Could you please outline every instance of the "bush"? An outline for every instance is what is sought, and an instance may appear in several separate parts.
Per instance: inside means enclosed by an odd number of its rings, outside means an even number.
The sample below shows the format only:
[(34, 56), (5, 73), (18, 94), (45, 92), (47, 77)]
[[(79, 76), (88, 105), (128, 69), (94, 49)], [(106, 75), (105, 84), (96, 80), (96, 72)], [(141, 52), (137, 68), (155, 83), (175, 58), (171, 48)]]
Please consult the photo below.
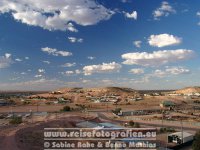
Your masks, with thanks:
[(122, 108), (115, 108), (117, 109), (111, 111), (115, 114), (116, 114), (120, 113), (121, 109)]
[(60, 111), (68, 112), (66, 111), (71, 111), (71, 110), (70, 106), (64, 106), (62, 110)]
[(140, 128), (140, 124), (137, 122), (133, 122), (132, 120), (130, 121), (129, 122), (129, 126), (130, 126), (134, 128)]
[(23, 104), (24, 105), (30, 104), (30, 101), (24, 101)]
[(135, 124), (132, 120), (130, 121), (129, 122), (129, 126), (133, 127)]
[(9, 123), (12, 124), (21, 124), (22, 122), (22, 117), (13, 117), (10, 121)]
[(140, 124), (136, 122), (134, 125), (135, 128), (140, 128)]
[(160, 128), (160, 133), (173, 132), (175, 132), (175, 129), (171, 128), (167, 127), (169, 128)]
[(198, 131), (195, 135), (194, 141), (192, 146), (193, 150), (200, 150), (200, 131)]

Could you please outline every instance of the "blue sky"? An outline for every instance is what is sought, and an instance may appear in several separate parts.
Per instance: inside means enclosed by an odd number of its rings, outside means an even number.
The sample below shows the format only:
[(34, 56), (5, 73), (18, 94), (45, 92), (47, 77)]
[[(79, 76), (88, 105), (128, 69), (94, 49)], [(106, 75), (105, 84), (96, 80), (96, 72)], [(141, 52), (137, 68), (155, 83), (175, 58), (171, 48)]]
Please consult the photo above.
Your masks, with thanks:
[(199, 50), (200, 44), (199, 40), (200, 30), (200, 1), (194, 0), (192, 3), (187, 0), (168, 1), (154, 0), (150, 1), (146, 0), (99, 0), (95, 1), (91, 0), (60, 0), (59, 2), (55, 0), (17, 0), (1, 0), (0, 5), (0, 90), (50, 90), (62, 87), (90, 87), (117, 86), (130, 87), (136, 89), (175, 89), (190, 86), (198, 86), (200, 83), (199, 79), (200, 67)]

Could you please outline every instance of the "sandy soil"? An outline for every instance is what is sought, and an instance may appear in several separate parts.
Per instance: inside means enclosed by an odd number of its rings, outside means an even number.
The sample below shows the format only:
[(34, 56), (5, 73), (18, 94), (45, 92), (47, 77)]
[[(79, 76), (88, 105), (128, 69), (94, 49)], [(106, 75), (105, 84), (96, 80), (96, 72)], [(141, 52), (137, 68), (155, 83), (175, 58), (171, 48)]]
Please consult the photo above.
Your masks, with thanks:
[[(60, 116), (56, 117), (52, 115), (47, 118), (46, 117), (46, 121), (26, 124), (22, 124), (18, 126), (12, 126), (6, 127), (0, 130), (0, 150), (43, 150), (43, 136), (44, 128), (48, 128), (49, 127), (53, 128), (60, 127), (66, 128), (75, 127), (76, 122), (80, 122), (85, 120), (85, 116), (81, 114), (76, 115), (68, 114), (61, 114)], [(94, 116), (88, 116), (89, 118), (87, 119), (92, 120), (97, 122), (101, 121)]]

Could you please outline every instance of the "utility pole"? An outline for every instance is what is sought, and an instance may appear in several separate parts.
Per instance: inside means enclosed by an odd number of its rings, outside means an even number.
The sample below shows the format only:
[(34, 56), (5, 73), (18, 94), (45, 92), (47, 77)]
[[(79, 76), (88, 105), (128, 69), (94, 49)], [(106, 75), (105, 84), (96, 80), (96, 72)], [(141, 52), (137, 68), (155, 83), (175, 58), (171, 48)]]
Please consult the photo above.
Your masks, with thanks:
[(85, 108), (86, 118), (86, 129), (88, 126), (88, 117), (87, 114), (88, 116), (87, 112), (87, 108)]
[(39, 108), (38, 100), (37, 102), (37, 113), (38, 111), (38, 106)]
[(31, 123), (33, 123), (33, 117), (32, 119), (33, 115), (31, 108), (30, 111)]
[(181, 118), (181, 144), (183, 144), (183, 123)]
[(14, 118), (13, 106), (11, 106), (11, 110), (12, 118)]
[(164, 126), (164, 110), (162, 110), (162, 129)]

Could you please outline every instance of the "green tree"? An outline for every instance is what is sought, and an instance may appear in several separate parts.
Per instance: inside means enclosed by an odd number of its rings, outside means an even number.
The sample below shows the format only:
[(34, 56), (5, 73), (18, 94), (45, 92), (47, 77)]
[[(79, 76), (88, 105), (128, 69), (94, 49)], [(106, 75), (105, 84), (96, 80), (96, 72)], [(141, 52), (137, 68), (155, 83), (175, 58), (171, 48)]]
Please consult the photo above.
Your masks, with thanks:
[(198, 131), (195, 135), (194, 141), (192, 146), (193, 150), (200, 150), (200, 131)]

